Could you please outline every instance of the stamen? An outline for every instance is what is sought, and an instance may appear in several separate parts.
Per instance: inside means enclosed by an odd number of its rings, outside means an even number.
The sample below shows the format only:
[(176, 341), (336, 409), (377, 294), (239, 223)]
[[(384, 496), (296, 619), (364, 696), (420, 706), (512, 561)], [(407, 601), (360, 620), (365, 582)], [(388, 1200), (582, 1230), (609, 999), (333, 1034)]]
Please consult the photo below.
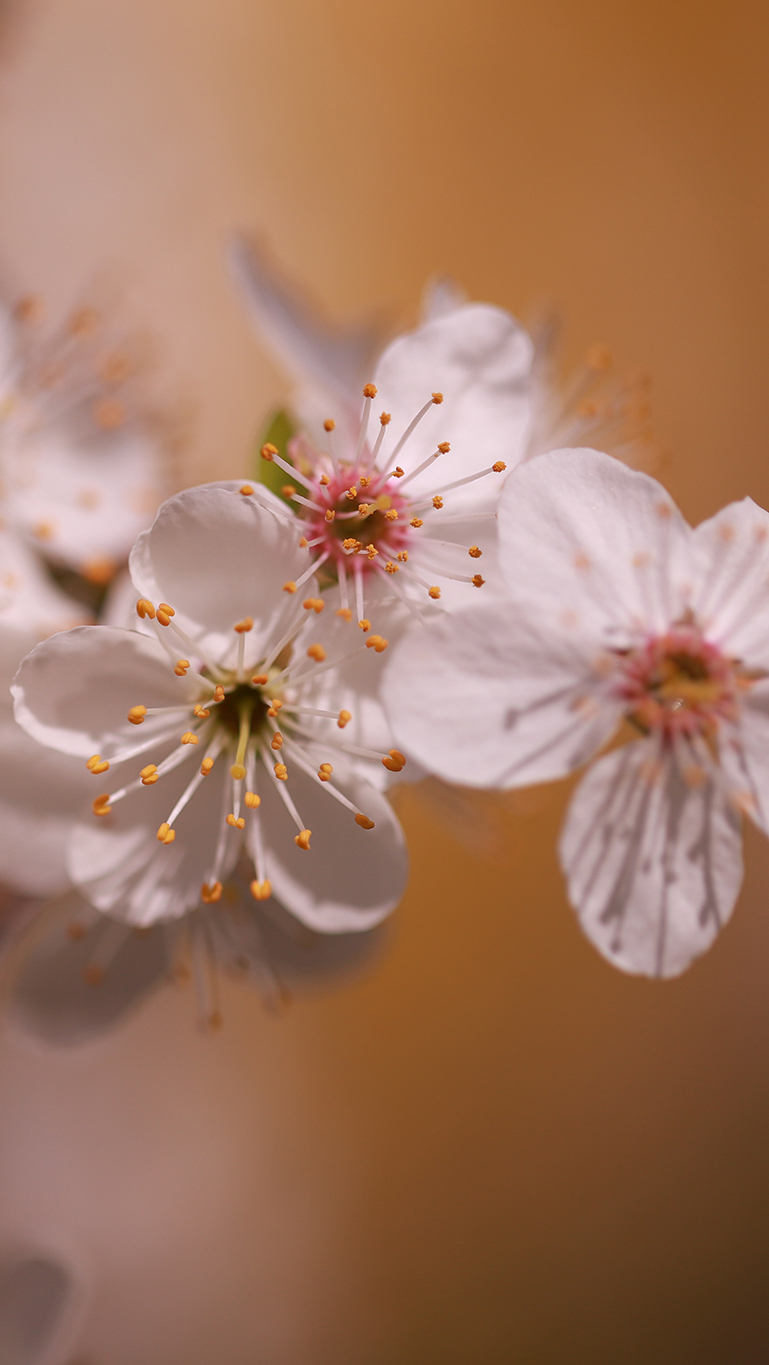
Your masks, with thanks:
[(221, 899), (222, 891), (222, 884), (219, 880), (211, 884), (204, 882), (201, 887), (201, 899), (204, 904), (216, 903)]
[(147, 714), (147, 707), (140, 704), (131, 708), (127, 714), (127, 718), (129, 722), (135, 725), (142, 724)]
[(438, 396), (433, 396), (419, 411), (415, 417), (403, 433), (396, 445), (390, 458), (394, 460), (420, 422), (433, 405), (435, 403), (442, 401), (442, 395)]
[(87, 761), (86, 766), (89, 771), (96, 776), (108, 770), (110, 765), (107, 760), (102, 760), (101, 755), (95, 754)]
[(316, 643), (309, 646), (306, 652), (308, 657), (313, 659), (319, 663), (325, 661), (326, 657), (326, 652), (322, 645), (318, 643)]
[(174, 672), (177, 676), (182, 677), (186, 676), (190, 667), (190, 661), (186, 659), (179, 659), (175, 665)]
[(175, 840), (175, 831), (170, 826), (168, 822), (163, 822), (158, 829), (156, 837), (161, 844), (168, 845)]
[[(443, 442), (438, 445), (436, 450), (404, 478), (403, 482), (400, 486), (399, 491), (406, 487), (409, 483), (425, 470), (432, 465), (437, 458), (442, 454), (448, 453), (450, 446), (448, 442)], [(471, 479), (478, 476), (470, 476)]]
[(479, 472), (451, 482), (435, 490), (435, 494), (441, 494), (459, 487), (464, 486), (487, 476), (491, 473), (497, 473), (502, 472), (507, 468), (504, 462), (499, 461), (491, 466)]
[(254, 491), (252, 486), (248, 484), (244, 484), (240, 489), (240, 493), (245, 496), (253, 495)]
[(154, 619), (156, 615), (155, 607), (149, 599), (138, 599), (136, 606), (137, 615), (142, 619), (149, 618)]
[(169, 626), (171, 618), (176, 614), (174, 609), (166, 603), (160, 603), (157, 609), (156, 618), (158, 624), (165, 627)]
[(304, 829), (294, 837), (295, 844), (301, 849), (309, 852), (310, 846), (311, 831), (308, 829)]
[(181, 737), (181, 745), (197, 744), (199, 741), (198, 737), (193, 731), (186, 731)]

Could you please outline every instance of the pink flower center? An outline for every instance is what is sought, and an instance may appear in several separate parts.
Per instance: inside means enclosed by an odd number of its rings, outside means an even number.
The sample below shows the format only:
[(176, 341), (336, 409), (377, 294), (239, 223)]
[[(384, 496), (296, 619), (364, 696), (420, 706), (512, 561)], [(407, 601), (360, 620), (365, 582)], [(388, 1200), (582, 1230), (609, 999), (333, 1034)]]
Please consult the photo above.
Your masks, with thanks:
[(657, 730), (670, 740), (680, 737), (713, 737), (722, 721), (734, 719), (739, 692), (750, 686), (750, 678), (737, 662), (726, 657), (716, 646), (705, 639), (697, 626), (685, 624), (674, 627), (664, 635), (650, 638), (642, 647), (622, 654), (618, 695), (626, 702), (628, 718), (646, 733)]

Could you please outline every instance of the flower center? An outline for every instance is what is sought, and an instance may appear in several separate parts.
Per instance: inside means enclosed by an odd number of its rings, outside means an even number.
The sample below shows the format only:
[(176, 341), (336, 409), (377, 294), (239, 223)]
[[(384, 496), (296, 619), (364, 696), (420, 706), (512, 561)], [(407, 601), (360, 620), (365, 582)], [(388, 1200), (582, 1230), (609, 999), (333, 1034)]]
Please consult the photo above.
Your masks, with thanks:
[(685, 624), (673, 628), (663, 636), (653, 637), (641, 647), (622, 655), (619, 688), (620, 696), (626, 701), (628, 718), (645, 733), (656, 731), (671, 740), (681, 736), (710, 738), (715, 735), (721, 721), (733, 719), (739, 692), (751, 684), (751, 678), (738, 662), (728, 658), (713, 644), (705, 639), (697, 626)]

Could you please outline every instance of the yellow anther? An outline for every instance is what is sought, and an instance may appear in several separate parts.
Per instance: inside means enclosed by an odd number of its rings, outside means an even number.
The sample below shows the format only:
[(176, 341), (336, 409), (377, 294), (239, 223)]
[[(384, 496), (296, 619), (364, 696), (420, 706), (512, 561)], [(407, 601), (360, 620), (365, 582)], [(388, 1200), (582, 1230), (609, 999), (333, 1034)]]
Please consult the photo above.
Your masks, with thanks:
[(287, 780), (288, 776), (286, 765), (279, 763), (274, 766), (274, 772), (277, 779), (282, 780)]
[(298, 543), (300, 548), (306, 548), (308, 544), (308, 540), (305, 536), (301, 536)]
[(246, 791), (244, 797), (245, 805), (251, 809), (256, 809), (261, 803), (261, 798), (255, 793), (250, 791)]
[(339, 728), (344, 728), (351, 721), (352, 717), (351, 713), (343, 708), (339, 713), (337, 724)]
[(301, 849), (309, 852), (311, 832), (309, 829), (304, 829), (294, 837), (296, 845)]
[(284, 740), (282, 734), (278, 731), (276, 731), (273, 736), (271, 742), (271, 748), (277, 752), (283, 747)]
[(174, 609), (166, 603), (161, 602), (158, 606), (156, 616), (158, 623), (163, 626), (168, 626), (172, 617), (176, 614)]
[(399, 565), (388, 560), (384, 566), (385, 570), (388, 574), (392, 575), (399, 572)]
[(94, 775), (98, 775), (108, 770), (110, 765), (108, 760), (102, 760), (101, 755), (95, 754), (87, 761), (86, 766), (89, 771)]
[(175, 838), (175, 831), (171, 828), (167, 822), (163, 822), (158, 829), (156, 837), (160, 843), (167, 845), (173, 842)]
[(307, 648), (307, 656), (318, 662), (323, 662), (326, 658), (326, 652), (322, 645), (318, 643), (316, 643)]
[(214, 757), (206, 757), (202, 762), (200, 771), (203, 776), (209, 775), (214, 765)]
[(355, 816), (355, 822), (362, 828), (368, 830), (373, 829), (376, 823), (361, 813), (357, 813)]
[(432, 502), (433, 507), (437, 510), (440, 510), (443, 506), (443, 499), (441, 495), (437, 495), (433, 497)]
[(399, 562), (403, 563), (408, 562), (409, 556), (408, 552), (404, 550), (397, 553), (396, 557)]
[(406, 759), (404, 755), (395, 749), (391, 749), (388, 755), (382, 758), (382, 763), (385, 768), (392, 772), (400, 772), (406, 764)]
[(96, 797), (92, 804), (93, 813), (97, 816), (105, 816), (110, 812), (111, 806), (109, 805), (110, 797), (109, 793), (104, 793)]
[(316, 614), (320, 614), (324, 610), (325, 602), (320, 598), (309, 598), (304, 600), (303, 604), (304, 610), (314, 610)]
[(423, 520), (415, 517), (416, 518), (411, 519), (410, 524), (412, 528), (416, 529), (420, 528), (423, 524)]
[(347, 553), (355, 552), (357, 553), (361, 547), (361, 542), (356, 539), (351, 537), (343, 540), (343, 548)]
[(319, 477), (319, 484), (324, 487), (329, 485), (330, 481), (329, 477), (324, 474)]
[(367, 383), (363, 390), (363, 396), (372, 399), (377, 396), (377, 387), (372, 383)]
[(176, 675), (181, 677), (186, 676), (190, 666), (190, 661), (185, 659), (178, 659), (174, 669)]
[(441, 589), (437, 585), (433, 585), (428, 588), (428, 596), (434, 600), (438, 600), (441, 596)]
[(506, 468), (506, 463), (503, 461), (498, 461), (493, 464), (492, 468), (493, 472), (499, 473), (500, 472), (504, 472)]
[(240, 489), (240, 493), (245, 496), (253, 495), (254, 491), (253, 487), (249, 484), (244, 484)]
[(230, 774), (233, 779), (239, 781), (244, 779), (246, 775), (246, 770), (244, 765), (240, 763), (233, 763), (230, 768)]
[(365, 488), (370, 485), (372, 480), (371, 476), (361, 475), (359, 481), (361, 488)]
[(359, 628), (361, 628), (366, 634), (370, 629), (370, 621), (366, 618), (362, 618), (358, 623)]
[(198, 736), (191, 731), (186, 731), (181, 738), (182, 745), (195, 744), (199, 742)]
[(251, 682), (255, 685), (260, 686), (266, 684), (268, 680), (268, 675), (264, 673), (253, 675)]
[(36, 524), (33, 529), (33, 534), (39, 539), (43, 541), (51, 540), (55, 529), (53, 523), (44, 521)]
[(351, 485), (346, 491), (346, 496), (348, 500), (352, 501), (356, 498), (358, 494), (358, 490), (355, 485)]
[(325, 513), (325, 519), (327, 523), (332, 523), (335, 519), (336, 513), (334, 509), (328, 508)]
[(143, 705), (138, 705), (131, 708), (127, 714), (127, 718), (130, 723), (137, 725), (142, 724), (147, 713), (147, 708)]
[(476, 545), (472, 545), (474, 546), (469, 547), (468, 552), (469, 556), (476, 559), (482, 557), (482, 550)]
[(176, 613), (175, 614), (175, 609), (165, 602), (160, 602), (157, 610), (165, 612), (169, 617), (173, 617)]
[(386, 412), (382, 412), (379, 419), (382, 426), (388, 425), (391, 420), (391, 414)]
[(225, 697), (225, 692), (224, 687), (220, 684), (215, 686), (213, 701), (216, 703), (221, 703)]
[(222, 894), (222, 884), (219, 880), (210, 884), (204, 881), (201, 887), (201, 900), (206, 904), (218, 902)]
[(372, 506), (370, 503), (361, 502), (358, 506), (358, 511), (361, 516), (366, 517), (370, 514)]
[(478, 588), (484, 585), (486, 580), (479, 574), (475, 574), (472, 579), (472, 585)]
[(274, 697), (271, 701), (271, 707), (276, 711), (282, 709), (283, 705), (283, 701)]
[(323, 427), (326, 432), (332, 432), (335, 428), (336, 424), (334, 419), (329, 418), (324, 420)]
[(279, 453), (277, 447), (270, 443), (265, 443), (262, 447), (260, 452), (263, 459), (269, 462), (273, 461), (273, 457)]
[(284, 498), (289, 499), (293, 498), (297, 491), (295, 486), (291, 484), (286, 484), (281, 487), (281, 494)]
[(193, 709), (193, 713), (197, 718), (206, 719), (210, 716), (210, 710), (197, 703)]
[(443, 393), (437, 392), (431, 395), (433, 403), (437, 405), (443, 402)]
[(366, 641), (366, 648), (373, 648), (378, 653), (383, 652), (388, 646), (388, 641), (380, 635), (374, 634), (369, 637)]
[(449, 452), (451, 447), (449, 442), (440, 442), (437, 447), (438, 452), (444, 454)]
[(379, 552), (372, 542), (365, 547), (367, 556), (371, 560), (378, 556)]
[(267, 711), (268, 717), (273, 718), (277, 717), (278, 712), (274, 706), (270, 706)]
[(295, 582), (290, 580), (283, 584), (282, 590), (287, 593), (292, 594), (297, 591), (297, 586)]
[(148, 764), (140, 771), (140, 777), (143, 785), (154, 785), (157, 781), (159, 777), (157, 766), (153, 764)]
[(318, 776), (321, 781), (328, 781), (333, 773), (333, 766), (329, 763), (323, 763), (319, 765)]
[(245, 819), (242, 817), (236, 817), (232, 812), (226, 816), (226, 822), (230, 827), (242, 830), (245, 826)]
[(233, 628), (236, 633), (243, 634), (250, 632), (253, 628), (253, 617), (247, 617), (235, 624)]
[(136, 606), (137, 615), (142, 619), (149, 617), (154, 620), (156, 614), (155, 607), (149, 599), (138, 599)]
[(255, 900), (260, 901), (268, 899), (271, 895), (271, 884), (269, 880), (259, 881), (255, 879), (250, 884), (251, 895)]
[(352, 613), (350, 609), (345, 607), (341, 607), (336, 610), (336, 615), (347, 622), (349, 622), (352, 617)]
[(392, 508), (385, 513), (385, 519), (389, 522), (393, 522), (398, 519), (399, 514), (397, 509)]

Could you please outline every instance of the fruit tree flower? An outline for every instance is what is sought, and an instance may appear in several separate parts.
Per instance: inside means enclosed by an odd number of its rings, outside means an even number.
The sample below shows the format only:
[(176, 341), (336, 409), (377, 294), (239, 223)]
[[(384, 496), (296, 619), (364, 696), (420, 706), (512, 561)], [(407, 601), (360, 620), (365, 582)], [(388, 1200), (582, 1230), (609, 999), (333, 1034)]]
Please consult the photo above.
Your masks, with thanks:
[[(222, 976), (254, 987), (270, 1010), (282, 1008), (298, 993), (317, 989), (357, 972), (374, 960), (387, 933), (386, 924), (361, 932), (327, 934), (313, 931), (282, 909), (274, 899), (254, 902), (247, 883), (238, 874), (226, 881), (218, 903), (200, 906), (176, 920), (138, 930), (95, 909), (76, 891), (45, 902), (27, 901), (9, 907), (15, 932), (3, 971), (6, 987), (6, 1013), (12, 1024), (40, 1041), (58, 1048), (89, 1042), (113, 1028), (163, 985), (194, 986), (200, 1027), (216, 1030), (224, 1020), (219, 984)], [(4, 921), (0, 904), (0, 932)]]
[(551, 447), (600, 439), (630, 464), (647, 459), (645, 396), (637, 386), (606, 392), (599, 388), (610, 358), (604, 348), (596, 347), (562, 392), (554, 382), (549, 331), (542, 330), (539, 346), (514, 317), (494, 306), (467, 302), (451, 282), (439, 281), (431, 288), (421, 326), (396, 338), (373, 365), (372, 355), (381, 336), (373, 325), (344, 330), (326, 323), (256, 245), (237, 238), (231, 249), (231, 261), (244, 301), (259, 330), (293, 377), (302, 432), (281, 453), (271, 441), (262, 450), (288, 478), (281, 491), (307, 523), (307, 538), (322, 559), (321, 581), (339, 582), (341, 604), (354, 606), (360, 619), (368, 619), (365, 601), (378, 596), (389, 573), (387, 590), (412, 606), (428, 598), (452, 609), (470, 603), (475, 587), (494, 593), (497, 583), (494, 515), (505, 469)]
[(344, 743), (347, 708), (317, 704), (328, 697), (328, 675), (357, 660), (376, 671), (388, 642), (380, 633), (349, 630), (344, 651), (332, 656), (326, 645), (349, 623), (339, 619), (326, 626), (307, 548), (300, 546), (293, 517), (268, 491), (238, 484), (192, 489), (164, 503), (152, 528), (140, 536), (129, 560), (139, 616), (151, 634), (108, 626), (82, 627), (42, 642), (23, 663), (14, 684), (17, 719), (35, 740), (80, 759), (99, 784), (91, 815), (76, 825), (68, 854), (71, 879), (97, 909), (137, 926), (178, 918), (201, 903), (216, 904), (244, 848), (251, 863), (251, 894), (256, 901), (275, 895), (298, 919), (326, 933), (368, 928), (384, 917), (399, 900), (406, 878), (406, 856), (400, 827), (387, 801), (365, 775), (363, 765), (400, 769), (406, 760), (396, 750), (379, 752)]
[(517, 470), (506, 486), (500, 509), (500, 557), (508, 586), (509, 600), (443, 619), (403, 641), (389, 665), (385, 691), (397, 742), (430, 770), (450, 780), (476, 786), (508, 788), (560, 778), (592, 758), (614, 738), (623, 740), (594, 762), (576, 790), (560, 843), (560, 858), (583, 930), (603, 954), (624, 970), (658, 976), (676, 975), (708, 947), (732, 911), (741, 880), (740, 816), (745, 813), (766, 833), (769, 827), (769, 514), (746, 498), (692, 529), (658, 482), (592, 450), (561, 450), (540, 457)]
[(43, 331), (38, 302), (27, 298), (13, 310), (0, 305), (0, 511), (4, 523), (54, 564), (74, 570), (97, 584), (105, 584), (128, 553), (138, 532), (148, 524), (160, 500), (164, 466), (157, 432), (138, 410), (132, 358), (124, 346), (113, 344), (94, 308), (80, 308), (56, 331)]

